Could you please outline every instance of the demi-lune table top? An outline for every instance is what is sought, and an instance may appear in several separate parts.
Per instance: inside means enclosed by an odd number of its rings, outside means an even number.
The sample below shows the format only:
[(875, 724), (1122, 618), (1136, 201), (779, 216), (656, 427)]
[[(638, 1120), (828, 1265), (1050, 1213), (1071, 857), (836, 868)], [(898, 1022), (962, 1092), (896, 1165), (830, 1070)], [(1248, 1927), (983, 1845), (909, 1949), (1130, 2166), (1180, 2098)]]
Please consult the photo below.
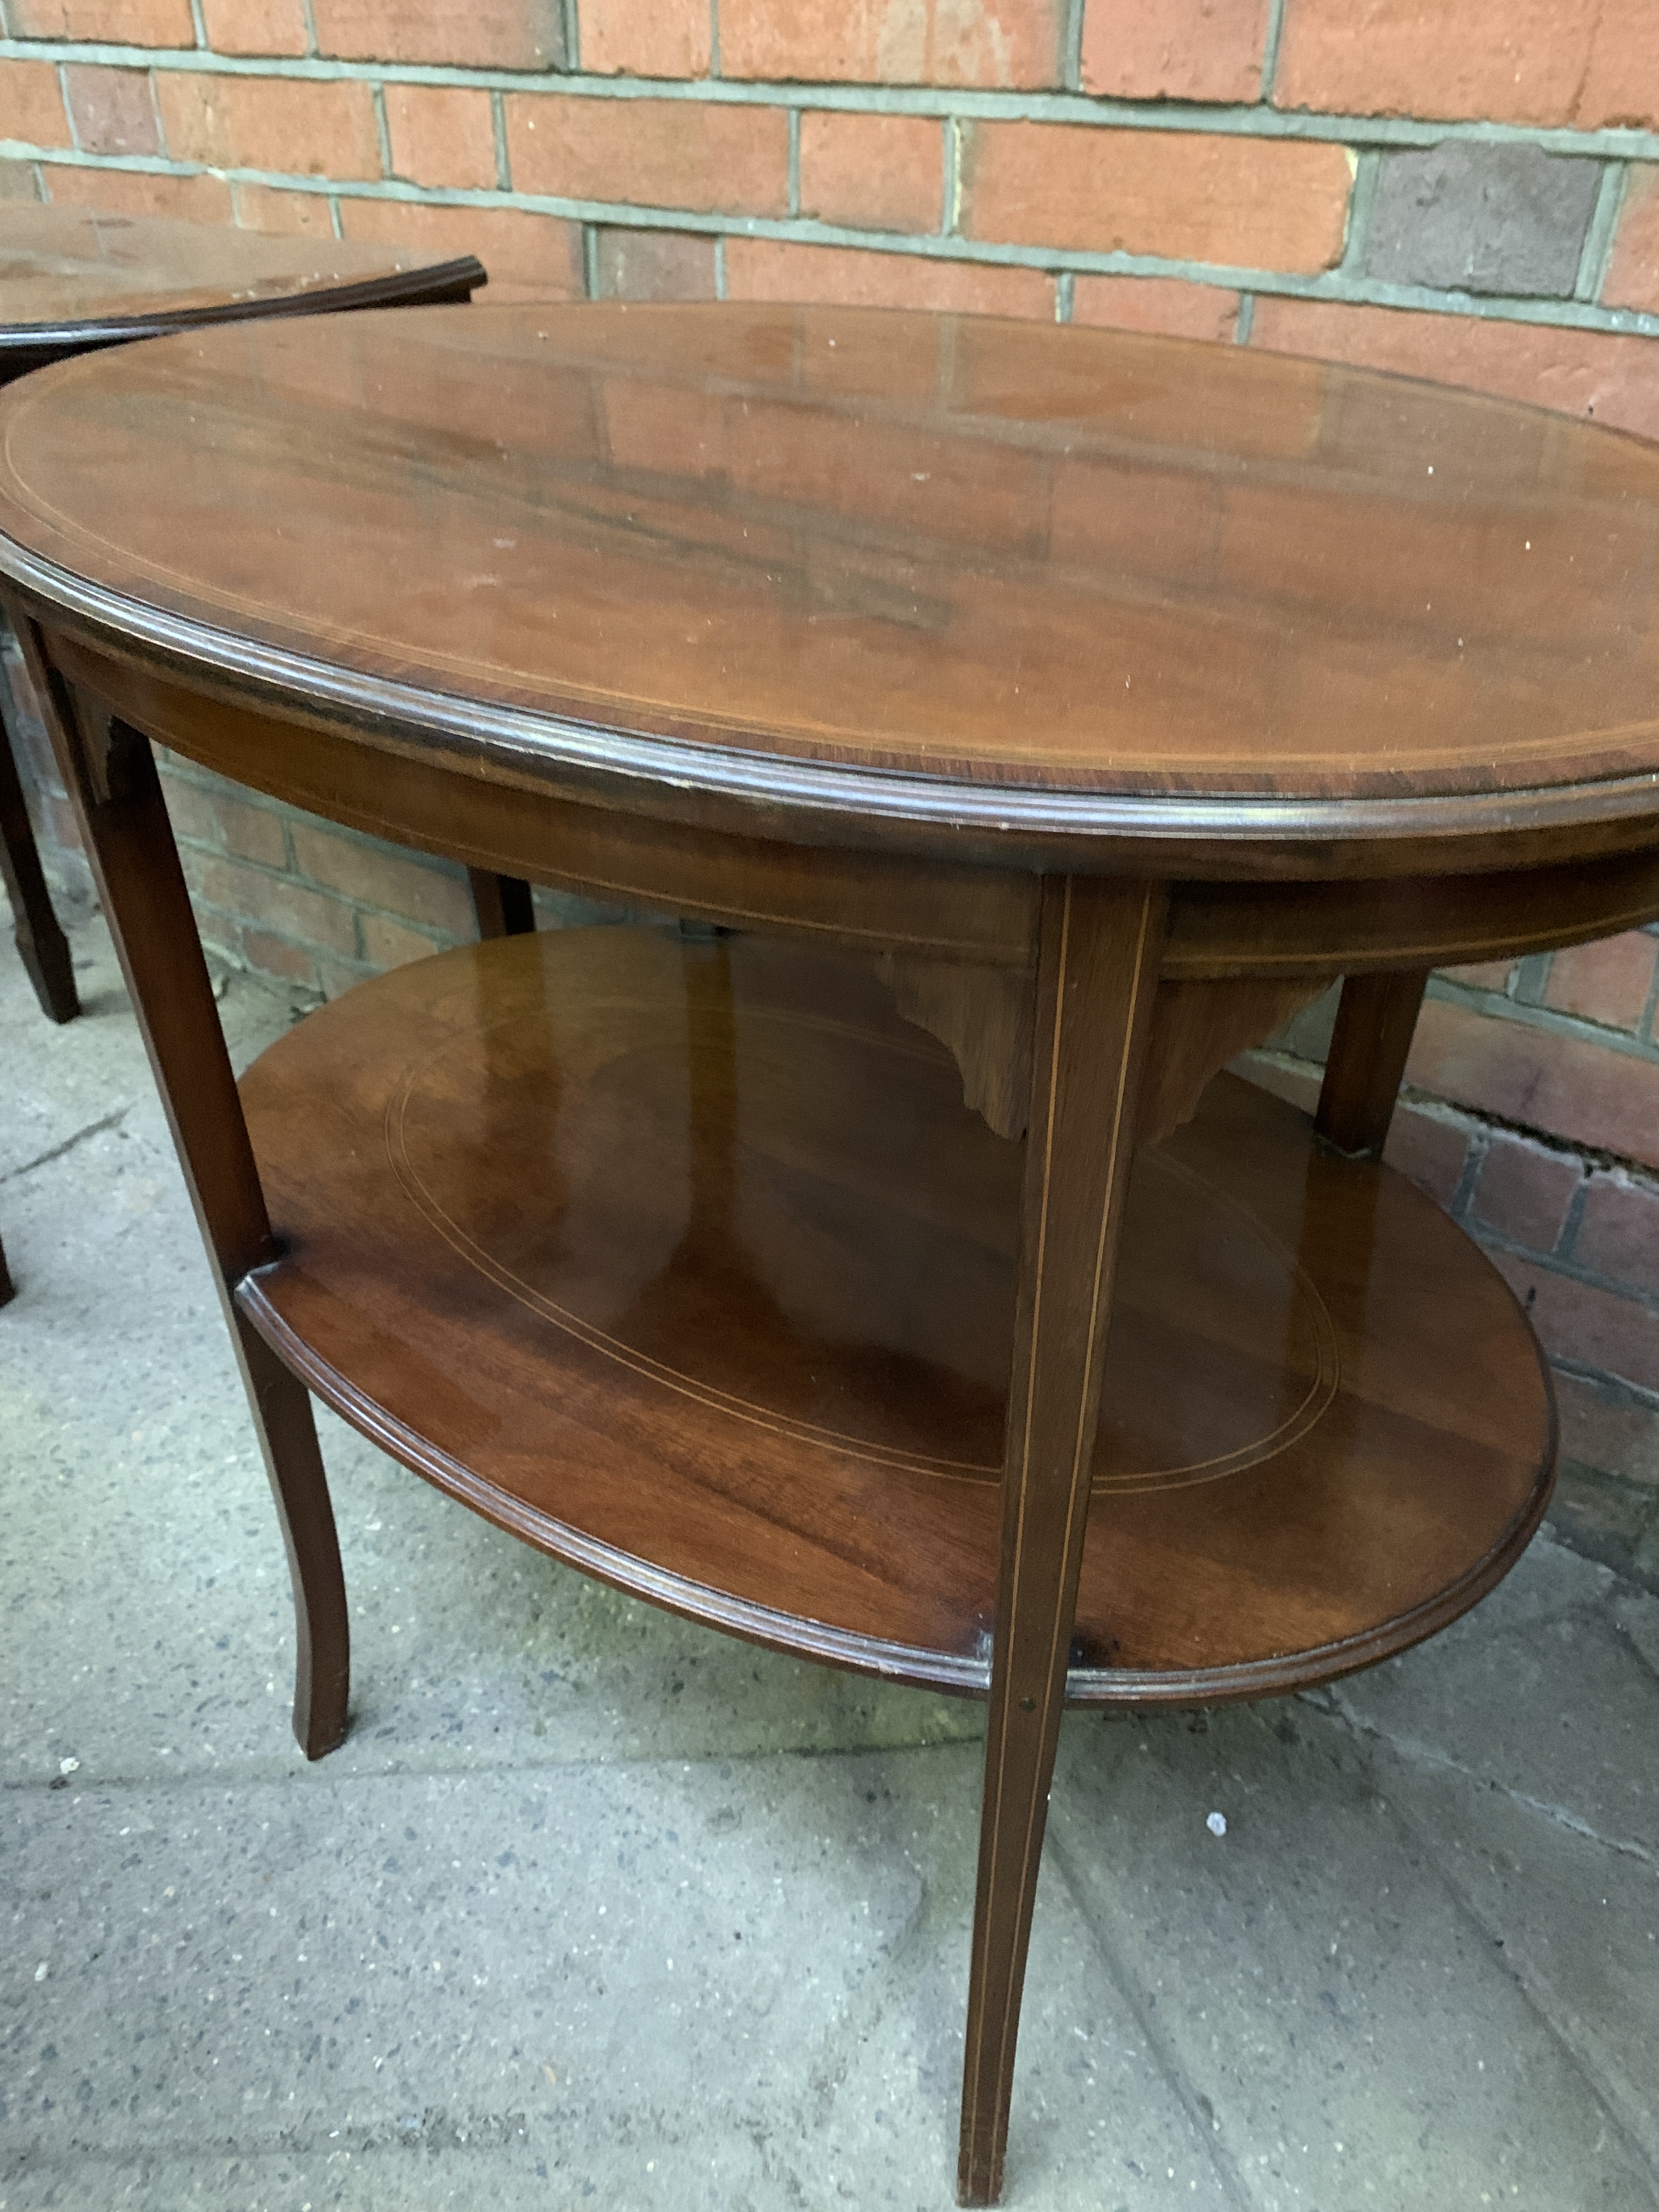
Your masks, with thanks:
[(9, 397), (0, 416), (0, 563), (93, 616), (120, 602), (119, 628), (356, 714), (382, 701), (440, 746), (483, 742), (523, 774), (624, 773), (649, 785), (1012, 835), (1238, 817), (1310, 843), (1400, 818), (1438, 833), (1652, 816), (1659, 791), (1659, 447), (1521, 405), (1298, 359), (1093, 330), (847, 309), (612, 305), (427, 310), (216, 329), (60, 366)]
[(381, 245), (310, 236), (283, 235), (82, 209), (12, 203), (0, 209), (0, 376), (9, 355), (125, 338), (191, 323), (380, 300), (391, 305), (404, 296), (459, 298), (485, 281), (482, 265), (471, 256), (447, 259)]

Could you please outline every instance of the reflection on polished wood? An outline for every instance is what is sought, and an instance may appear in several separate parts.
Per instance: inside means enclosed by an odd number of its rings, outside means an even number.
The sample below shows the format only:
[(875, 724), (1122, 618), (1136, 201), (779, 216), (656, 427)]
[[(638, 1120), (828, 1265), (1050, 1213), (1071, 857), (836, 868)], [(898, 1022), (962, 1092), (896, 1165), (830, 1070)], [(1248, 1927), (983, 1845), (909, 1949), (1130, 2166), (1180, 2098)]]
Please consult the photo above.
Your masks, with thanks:
[[(412, 1466), (543, 1547), (685, 1612), (781, 1647), (940, 1688), (984, 1692), (988, 1674), (1022, 1155), (965, 1108), (948, 1054), (898, 1017), (866, 970), (746, 939), (696, 946), (664, 933), (599, 928), (505, 940), (396, 971), (296, 1026), (243, 1078), (243, 1099), (283, 1258), (244, 1284), (242, 1308), (326, 1400)], [(1526, 1540), (1550, 1469), (1550, 1402), (1535, 1347), (1501, 1278), (1434, 1206), (1402, 1180), (1321, 1154), (1304, 1116), (1227, 1078), (1191, 1127), (1141, 1159), (1129, 1205), (1067, 1695), (1078, 1702), (1186, 1701), (1304, 1685), (1402, 1647), (1474, 1601)]]

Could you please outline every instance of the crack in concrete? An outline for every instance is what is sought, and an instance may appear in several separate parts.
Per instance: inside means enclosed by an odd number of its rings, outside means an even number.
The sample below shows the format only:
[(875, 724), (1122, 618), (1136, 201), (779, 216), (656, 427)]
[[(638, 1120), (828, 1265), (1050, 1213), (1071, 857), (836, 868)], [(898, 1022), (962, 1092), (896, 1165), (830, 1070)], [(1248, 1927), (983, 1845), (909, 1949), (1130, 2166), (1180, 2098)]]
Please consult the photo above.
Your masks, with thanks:
[(130, 1104), (77, 1131), (59, 1144), (0, 1176), (0, 1185), (15, 1181), (58, 1159), (83, 1142), (96, 1135), (118, 1127), (131, 1109)]

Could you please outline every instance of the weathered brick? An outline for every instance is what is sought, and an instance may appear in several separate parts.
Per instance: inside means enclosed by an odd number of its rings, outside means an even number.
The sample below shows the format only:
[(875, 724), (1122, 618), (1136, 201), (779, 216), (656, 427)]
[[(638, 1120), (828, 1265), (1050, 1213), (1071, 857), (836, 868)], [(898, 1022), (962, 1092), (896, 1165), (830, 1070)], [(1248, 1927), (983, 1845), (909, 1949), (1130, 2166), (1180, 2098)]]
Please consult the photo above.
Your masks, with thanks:
[(325, 195), (305, 191), (287, 190), (239, 182), (233, 186), (234, 219), (238, 228), (270, 233), (331, 238), (335, 234), (330, 202)]
[(1646, 1485), (1659, 1488), (1659, 1413), (1634, 1403), (1611, 1388), (1559, 1371), (1554, 1378), (1561, 1427), (1563, 1458)]
[(1497, 1117), (1659, 1168), (1659, 1065), (1606, 1047), (1431, 998), (1424, 1003), (1407, 1068), (1407, 1080), (1422, 1089)]
[(488, 300), (505, 303), (527, 299), (571, 299), (585, 295), (580, 227), (561, 219), (516, 210), (441, 207), (399, 202), (347, 198), (341, 202), (342, 229), (349, 239), (372, 240), (445, 259), (474, 253), (489, 271)]
[(69, 147), (73, 142), (55, 65), (31, 61), (9, 61), (0, 64), (0, 137), (40, 147)]
[(215, 794), (212, 803), (225, 849), (234, 855), (280, 871), (289, 866), (283, 815), (272, 809), (254, 805), (227, 792)]
[(1480, 963), (1449, 968), (1443, 971), (1448, 975), (1470, 987), (1501, 994), (1505, 992), (1516, 963), (1505, 961)]
[(1061, 0), (848, 0), (830, 8), (815, 0), (720, 0), (721, 70), (726, 76), (785, 81), (842, 81), (946, 86), (1036, 88), (1059, 83), (1065, 13)]
[(1263, 296), (1257, 301), (1250, 343), (1272, 349), (1371, 366), (1511, 397), (1652, 435), (1659, 435), (1659, 377), (1656, 377), (1654, 342), (1645, 338), (1448, 314)]
[(1621, 1174), (1598, 1173), (1591, 1176), (1571, 1253), (1573, 1263), (1650, 1297), (1659, 1297), (1659, 1188)]
[(554, 69), (563, 65), (562, 0), (312, 0), (319, 52), (343, 58), (525, 70)]
[(153, 216), (207, 223), (229, 224), (233, 215), (230, 185), (225, 179), (209, 175), (173, 175), (43, 163), (42, 176), (49, 198), (53, 204), (85, 206), (101, 211), (141, 216)]
[(386, 970), (427, 957), (442, 947), (434, 940), (397, 921), (366, 914), (362, 920), (362, 933), (364, 954), (374, 969)]
[(512, 94), (504, 100), (513, 184), (517, 191), (561, 197), (734, 213), (781, 214), (787, 206), (788, 125), (784, 111), (696, 101)]
[(708, 72), (711, 58), (711, 9), (708, 0), (582, 0), (580, 16), (580, 61), (582, 70), (596, 74), (629, 74), (665, 78), (701, 77)]
[(1258, 97), (1270, 7), (1266, 0), (1086, 0), (1081, 48), (1082, 85), (1097, 95), (1208, 102), (1251, 102)]
[(182, 781), (163, 770), (161, 778), (162, 793), (175, 838), (217, 848), (221, 841), (220, 825), (210, 795), (197, 785)]
[(486, 92), (462, 88), (411, 85), (394, 82), (385, 86), (383, 94), (391, 154), (391, 173), (411, 182), (428, 186), (492, 188), (497, 182), (497, 167), (491, 96)]
[(1659, 1390), (1659, 1310), (1595, 1285), (1585, 1283), (1523, 1255), (1495, 1250), (1491, 1255), (1522, 1303), (1547, 1352), (1553, 1358), (1586, 1367), (1647, 1390)]
[(1276, 105), (1364, 114), (1399, 114), (1561, 125), (1571, 120), (1573, 93), (1589, 68), (1595, 9), (1565, 0), (1288, 0), (1273, 96)]
[(1547, 1255), (1555, 1250), (1573, 1198), (1583, 1179), (1583, 1169), (1576, 1158), (1501, 1133), (1493, 1136), (1479, 1172), (1471, 1202), (1471, 1215), (1478, 1224), (1534, 1252)]
[(830, 222), (896, 231), (929, 232), (940, 228), (943, 205), (944, 154), (941, 125), (927, 118), (807, 112), (801, 118), (799, 152), (800, 212)]
[(298, 56), (307, 52), (310, 40), (302, 0), (200, 0), (207, 44), (213, 51), (229, 55)]
[(162, 47), (191, 48), (195, 45), (195, 29), (188, 0), (9, 0), (5, 15), (12, 36)]
[(64, 70), (65, 93), (78, 143), (84, 151), (105, 155), (157, 155), (162, 148), (149, 71), (70, 64)]
[(726, 246), (727, 296), (732, 299), (880, 306), (898, 306), (1051, 320), (1054, 312), (1053, 280), (1038, 270), (849, 248), (818, 247), (778, 241), (733, 238)]
[(250, 968), (287, 981), (314, 986), (316, 982), (316, 963), (311, 951), (260, 929), (245, 928), (239, 933), (241, 954)]
[(1603, 5), (1595, 10), (1589, 62), (1574, 100), (1572, 119), (1579, 128), (1592, 129), (1620, 125), (1651, 129), (1659, 125), (1659, 15), (1646, 0), (1624, 0), (1624, 4)]
[(1601, 296), (1607, 304), (1652, 311), (1659, 307), (1659, 164), (1633, 165), (1628, 173), (1613, 249)]
[(408, 854), (346, 836), (318, 823), (297, 818), (290, 825), (295, 865), (301, 875), (350, 899), (389, 910), (391, 914), (460, 936), (476, 934), (476, 924), (467, 885), (460, 874), (428, 866)]
[(31, 161), (0, 161), (0, 201), (40, 203), (45, 197), (38, 165)]
[(1172, 279), (1079, 276), (1074, 280), (1072, 321), (1080, 324), (1218, 341), (1231, 341), (1237, 330), (1239, 295), (1234, 291)]
[(167, 71), (158, 74), (156, 94), (168, 151), (178, 160), (196, 161), (217, 168), (246, 167), (336, 179), (378, 179), (381, 173), (380, 144), (370, 88), (366, 83)]
[(302, 944), (351, 957), (356, 950), (356, 915), (349, 903), (295, 882), (291, 877), (274, 875), (232, 859), (213, 859), (190, 849), (181, 855), (191, 891), (204, 902), (242, 922), (251, 922)]
[(1366, 252), (1366, 273), (1381, 281), (1492, 294), (1566, 298), (1572, 294), (1601, 175), (1601, 164), (1589, 159), (1557, 157), (1525, 144), (1483, 145), (1451, 141), (1435, 148), (1386, 154), (1382, 160)]
[(1349, 155), (1338, 145), (1200, 133), (993, 122), (964, 128), (963, 229), (978, 238), (1030, 245), (1159, 254), (1209, 263), (1312, 272), (1331, 266), (1342, 254), (1352, 171)]
[(596, 233), (596, 280), (599, 297), (647, 300), (708, 300), (716, 296), (716, 240), (708, 234), (605, 226)]
[(1449, 1207), (1462, 1182), (1470, 1137), (1465, 1126), (1402, 1102), (1395, 1109), (1384, 1150), (1384, 1163), (1408, 1178), (1445, 1207)]
[(1603, 1026), (1635, 1033), (1642, 1027), (1659, 953), (1659, 939), (1641, 932), (1630, 933), (1558, 952), (1552, 960), (1543, 1003)]
[(64, 851), (78, 854), (82, 848), (80, 824), (72, 804), (67, 798), (52, 792), (40, 792), (39, 795), (40, 827), (46, 840)]
[(367, 963), (339, 961), (319, 957), (316, 963), (318, 984), (326, 999), (331, 1001), (371, 977), (374, 971)]

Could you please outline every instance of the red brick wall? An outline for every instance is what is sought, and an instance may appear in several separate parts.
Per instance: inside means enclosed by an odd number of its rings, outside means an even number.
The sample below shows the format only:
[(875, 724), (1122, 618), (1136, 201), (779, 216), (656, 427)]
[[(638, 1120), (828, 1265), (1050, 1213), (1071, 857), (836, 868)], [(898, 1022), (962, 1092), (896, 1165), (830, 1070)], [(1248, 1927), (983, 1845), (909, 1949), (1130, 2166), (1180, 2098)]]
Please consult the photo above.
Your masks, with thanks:
[[(477, 251), (499, 296), (781, 297), (915, 303), (1174, 331), (1371, 363), (1505, 392), (1659, 436), (1659, 10), (1650, 0), (0, 0), (0, 193)], [(1651, 934), (1436, 982), (1410, 1072), (1425, 1101), (1403, 1116), (1395, 1151), (1498, 1251), (1566, 1372), (1599, 1380), (1598, 1419), (1659, 1407), (1659, 1070)], [(229, 956), (323, 991), (466, 928), (457, 874), (230, 795), (175, 770), (171, 787), (207, 933)]]

